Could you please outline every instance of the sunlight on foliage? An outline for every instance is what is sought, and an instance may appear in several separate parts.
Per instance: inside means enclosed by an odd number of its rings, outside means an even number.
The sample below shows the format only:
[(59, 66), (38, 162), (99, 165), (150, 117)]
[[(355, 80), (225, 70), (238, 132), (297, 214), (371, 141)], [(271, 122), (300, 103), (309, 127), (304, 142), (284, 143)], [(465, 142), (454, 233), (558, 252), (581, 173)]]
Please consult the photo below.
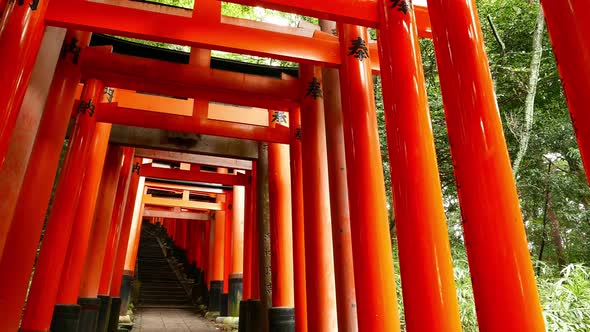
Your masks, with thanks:
[[(571, 264), (567, 266), (560, 272), (553, 267), (541, 262), (537, 263), (540, 268), (540, 273), (537, 277), (537, 283), (547, 331), (554, 332), (573, 332), (590, 331), (590, 269), (580, 264)], [(464, 332), (479, 332), (467, 257), (463, 247), (454, 245), (453, 252), (454, 271), (461, 319)], [(401, 285), (398, 268), (397, 275), (397, 284), (400, 309), (400, 316), (403, 316), (403, 312), (401, 296)], [(405, 326), (403, 320), (401, 326)]]

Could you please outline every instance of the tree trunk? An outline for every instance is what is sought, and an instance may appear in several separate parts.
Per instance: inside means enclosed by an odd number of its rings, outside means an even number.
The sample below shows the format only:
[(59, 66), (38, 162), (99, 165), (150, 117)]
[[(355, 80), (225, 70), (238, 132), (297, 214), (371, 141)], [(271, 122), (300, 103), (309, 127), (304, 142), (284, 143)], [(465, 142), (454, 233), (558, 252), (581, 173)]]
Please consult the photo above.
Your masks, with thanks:
[(527, 151), (530, 139), (532, 126), (533, 126), (535, 100), (540, 70), (543, 48), (543, 44), (542, 46), (545, 23), (542, 7), (539, 5), (536, 23), (536, 26), (533, 37), (533, 54), (530, 67), (529, 86), (525, 103), (525, 112), (524, 127), (520, 139), (519, 149), (513, 164), (513, 174), (516, 179), (522, 161)]
[[(544, 203), (543, 210), (543, 216), (542, 221), (543, 219), (542, 236), (541, 243), (538, 258), (539, 262), (543, 260), (543, 255), (545, 247), (546, 239), (546, 233), (547, 215), (549, 203), (550, 193), (550, 179), (552, 168), (552, 162), (553, 161), (549, 160), (546, 182), (545, 183)], [(539, 265), (537, 268), (537, 275), (539, 275), (541, 266)]]
[(260, 294), (261, 308), (260, 317), (262, 324), (262, 328), (261, 332), (268, 332), (269, 328), (268, 311), (271, 306), (272, 292), (271, 263), (270, 222), (268, 180), (268, 143), (261, 143), (259, 145), (259, 157), (257, 163), (257, 217), (259, 240), (258, 246), (259, 262), (259, 270)]
[(555, 248), (557, 259), (558, 265), (561, 270), (566, 264), (565, 250), (563, 240), (561, 234), (560, 223), (558, 218), (553, 207), (553, 203), (551, 195), (549, 195), (547, 215), (549, 222), (550, 226), (551, 238), (553, 244)]

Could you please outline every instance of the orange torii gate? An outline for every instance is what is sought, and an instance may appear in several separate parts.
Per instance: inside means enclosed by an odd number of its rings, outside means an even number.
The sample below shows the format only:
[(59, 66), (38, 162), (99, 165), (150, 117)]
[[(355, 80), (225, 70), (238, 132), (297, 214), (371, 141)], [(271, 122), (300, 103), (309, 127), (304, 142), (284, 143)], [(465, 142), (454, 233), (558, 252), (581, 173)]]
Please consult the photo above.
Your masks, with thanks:
[[(284, 170), (285, 155), (262, 145), (250, 173), (257, 181), (236, 174), (231, 185), (245, 185), (244, 293), (240, 317), (247, 331), (266, 331), (269, 326), (285, 326), (288, 331), (399, 331), (393, 264), (371, 75), (379, 71), (382, 78), (392, 179), (407, 331), (461, 330), (434, 145), (429, 116), (418, 38), (430, 38), (434, 41), (453, 160), (480, 329), (492, 331), (506, 329), (541, 331), (544, 325), (513, 178), (474, 0), (427, 0), (428, 7), (415, 5), (409, 0), (312, 1), (308, 0), (234, 0), (230, 1), (337, 21), (338, 38), (327, 33), (295, 30), (221, 17), (218, 0), (198, 0), (193, 10), (166, 10), (157, 5), (134, 6), (124, 1), (98, 1), (34, 0), (30, 3), (0, 0), (0, 37), (2, 85), (0, 92), (0, 165), (6, 166), (13, 191), (6, 207), (7, 219), (0, 231), (0, 330), (48, 331), (54, 318), (57, 329), (75, 330), (74, 322), (62, 320), (68, 315), (79, 321), (96, 302), (98, 294), (118, 298), (124, 274), (133, 275), (146, 191), (144, 175), (196, 181), (221, 182), (225, 174), (156, 169), (135, 160), (131, 166), (132, 149), (107, 145), (110, 123), (183, 131), (291, 145), (291, 179)], [(556, 0), (542, 1), (585, 166), (589, 166), (586, 109), (590, 73), (589, 0), (579, 0), (565, 8)], [(26, 137), (27, 143), (11, 142), (46, 26), (65, 27), (68, 31), (49, 93), (48, 103), (38, 125), (19, 124), (18, 137)], [(335, 235), (329, 178), (335, 176), (332, 161), (344, 153), (347, 179), (353, 271), (338, 271), (354, 281), (356, 297), (351, 299), (334, 273), (335, 259), (331, 245)], [(193, 46), (189, 65), (172, 64), (111, 53), (109, 47), (87, 48), (92, 32)], [(261, 56), (300, 63), (300, 78), (271, 79), (211, 69), (209, 49)], [(220, 292), (231, 268), (222, 266), (229, 246), (225, 231), (233, 227), (221, 209), (209, 226), (196, 228), (205, 236), (201, 263), (208, 268), (205, 278), (212, 292)], [(159, 113), (119, 106), (106, 86), (195, 99), (193, 113), (185, 115)], [(293, 264), (278, 272), (278, 256), (270, 268), (278, 287), (294, 282), (294, 294), (280, 291), (270, 304), (265, 283), (268, 264), (265, 254), (268, 220), (278, 220), (271, 227), (288, 225), (291, 218), (292, 234), (282, 226), (280, 236), (293, 237)], [(210, 100), (275, 110), (269, 127), (211, 119), (205, 114)], [(53, 179), (71, 111), (74, 104), (74, 124), (22, 323), (20, 319)], [(270, 186), (284, 196), (291, 183), (292, 216), (280, 215), (268, 206), (266, 187), (270, 173), (281, 174)], [(335, 76), (321, 72), (323, 68), (339, 68), (340, 106), (327, 94), (335, 92)], [(326, 140), (326, 126), (341, 126), (330, 121), (333, 110), (342, 115), (342, 133), (329, 131), (330, 140)], [(189, 227), (170, 225), (186, 247)], [(90, 240), (91, 256), (84, 258), (87, 245), (76, 244), (72, 234)], [(378, 28), (378, 43), (370, 43), (366, 27)], [(75, 102), (76, 87), (81, 79), (85, 82), (79, 101)], [(343, 311), (342, 300), (356, 308), (356, 315)], [(338, 141), (345, 147), (337, 151), (326, 146)], [(213, 297), (209, 307), (219, 307), (218, 297)], [(104, 260), (107, 253), (116, 254), (116, 260)], [(55, 44), (42, 51), (57, 53)], [(83, 297), (81, 314), (76, 298)], [(359, 318), (339, 321), (339, 316)], [(93, 220), (98, 227), (89, 233)], [(94, 202), (101, 208), (94, 215)], [(270, 321), (259, 321), (270, 313)], [(84, 223), (74, 223), (82, 215)]]

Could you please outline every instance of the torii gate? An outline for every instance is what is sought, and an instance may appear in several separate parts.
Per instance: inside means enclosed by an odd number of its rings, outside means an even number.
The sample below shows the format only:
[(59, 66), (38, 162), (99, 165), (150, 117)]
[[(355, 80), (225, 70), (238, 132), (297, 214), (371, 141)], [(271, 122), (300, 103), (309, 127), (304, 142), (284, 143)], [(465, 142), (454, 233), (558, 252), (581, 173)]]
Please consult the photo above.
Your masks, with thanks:
[[(411, 4), (410, 0), (311, 1), (283, 0), (231, 0), (235, 2), (337, 21), (338, 38), (326, 33), (277, 28), (271, 25), (221, 17), (219, 1), (201, 0), (192, 11), (123, 1), (35, 0), (28, 2), (1, 0), (0, 69), (3, 79), (0, 95), (0, 161), (13, 176), (4, 179), (16, 193), (8, 193), (6, 221), (0, 230), (0, 294), (1, 330), (17, 330), (56, 167), (80, 79), (85, 83), (74, 116), (74, 124), (22, 324), (21, 331), (48, 331), (56, 304), (96, 298), (103, 281), (120, 283), (122, 248), (112, 263), (104, 259), (114, 248), (109, 236), (112, 228), (102, 226), (92, 233), (89, 258), (80, 258), (79, 242), (69, 236), (84, 224), (73, 220), (92, 220), (95, 203), (99, 217), (128, 222), (139, 210), (129, 194), (141, 187), (139, 177), (133, 175), (133, 149), (108, 146), (110, 122), (258, 140), (271, 145), (261, 144), (256, 162), (257, 220), (244, 238), (252, 242), (244, 257), (244, 295), (250, 315), (262, 315), (261, 331), (282, 324), (281, 318), (296, 319), (289, 329), (320, 331), (396, 331), (400, 330), (371, 75), (378, 71), (382, 78), (392, 176), (406, 326), (410, 331), (461, 330), (446, 226), (418, 41), (419, 36), (434, 40), (480, 329), (542, 331), (544, 325), (512, 174), (474, 0), (428, 0), (428, 7)], [(570, 1), (568, 7), (555, 0), (542, 1), (586, 170), (589, 164), (587, 107), (590, 97), (585, 91), (590, 84), (590, 1)], [(87, 48), (91, 33), (102, 33), (193, 46), (188, 66), (111, 54), (107, 48)], [(210, 69), (210, 49), (262, 56), (300, 63), (298, 78), (265, 79)], [(193, 113), (188, 116), (150, 114), (138, 109), (121, 109), (109, 102), (104, 86), (195, 99)], [(58, 60), (63, 32), (47, 30), (43, 53), (37, 58), (46, 26), (69, 28), (51, 86), (43, 115), (34, 126), (18, 117), (34, 113), (23, 101), (28, 87), (35, 87), (33, 64)], [(253, 129), (249, 124), (220, 123), (205, 117), (204, 106), (214, 101), (289, 112), (289, 131), (278, 116), (266, 127)], [(270, 197), (272, 223), (280, 232), (270, 239), (280, 258), (273, 260), (273, 298), (266, 293), (267, 277), (251, 268), (257, 242), (261, 271), (270, 265), (263, 258), (266, 238), (256, 238), (267, 231), (269, 190), (277, 195)], [(282, 211), (290, 190), (293, 234)], [(369, 42), (367, 27), (378, 28), (378, 44)], [(279, 143), (289, 143), (291, 167), (285, 167), (287, 153)], [(279, 245), (275, 241), (292, 238), (292, 250)], [(335, 213), (347, 210), (349, 219), (335, 217)], [(94, 267), (110, 265), (111, 274)], [(284, 183), (289, 169), (293, 183)], [(62, 275), (78, 280), (66, 284)], [(74, 259), (78, 264), (65, 265), (66, 259)]]

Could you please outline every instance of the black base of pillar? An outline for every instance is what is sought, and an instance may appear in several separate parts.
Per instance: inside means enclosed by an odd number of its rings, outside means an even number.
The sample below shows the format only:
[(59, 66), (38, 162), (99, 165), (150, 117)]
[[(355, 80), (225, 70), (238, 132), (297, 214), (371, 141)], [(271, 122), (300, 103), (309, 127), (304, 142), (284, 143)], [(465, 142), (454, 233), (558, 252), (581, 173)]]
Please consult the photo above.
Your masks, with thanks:
[(249, 331), (247, 329), (250, 323), (250, 302), (247, 300), (240, 301), (239, 310), (239, 319), (238, 332), (245, 332)]
[(57, 304), (54, 308), (51, 324), (50, 330), (54, 332), (76, 332), (78, 326), (80, 315), (81, 309), (79, 305), (65, 304)]
[(222, 280), (218, 281), (214, 280), (210, 281), (209, 300), (209, 305), (208, 310), (212, 312), (220, 312), (221, 310), (221, 298), (223, 290), (223, 282)]
[(118, 332), (119, 315), (121, 304), (121, 299), (118, 297), (113, 297), (112, 300), (110, 314), (107, 329), (108, 332)]
[(120, 310), (119, 315), (123, 316), (127, 315), (127, 313), (131, 298), (131, 293), (133, 277), (131, 275), (125, 274), (122, 277), (121, 289), (120, 290), (121, 306)]
[(202, 275), (202, 271), (201, 269), (196, 267), (196, 265), (195, 264), (194, 275), (194, 279), (195, 285), (199, 285), (203, 283), (203, 281), (201, 277)]
[(111, 309), (112, 299), (110, 296), (102, 295), (98, 295), (99, 300), (101, 301), (99, 311), (97, 328), (96, 332), (107, 332), (107, 330)]
[(269, 309), (269, 332), (295, 332), (295, 312), (294, 308), (286, 307), (273, 307)]
[(229, 295), (228, 293), (225, 293), (221, 294), (221, 303), (220, 316), (225, 317), (229, 316), (228, 315), (228, 301)]
[(197, 269), (197, 274), (195, 278), (195, 282), (193, 286), (192, 297), (193, 303), (198, 304), (208, 304), (208, 300), (207, 293), (208, 292), (207, 287), (204, 281), (204, 274), (201, 269)]
[(80, 317), (78, 327), (78, 331), (91, 332), (95, 332), (97, 327), (98, 319), (98, 315), (100, 304), (100, 300), (97, 298), (79, 298), (78, 303), (81, 309), (80, 312)]
[(242, 297), (243, 279), (241, 273), (237, 274), (233, 274), (229, 276), (229, 287), (228, 310), (228, 316), (235, 317), (239, 317), (240, 304)]
[(250, 315), (249, 324), (246, 328), (246, 331), (251, 332), (255, 332), (262, 331), (261, 311), (262, 305), (259, 299), (250, 299), (249, 310)]

